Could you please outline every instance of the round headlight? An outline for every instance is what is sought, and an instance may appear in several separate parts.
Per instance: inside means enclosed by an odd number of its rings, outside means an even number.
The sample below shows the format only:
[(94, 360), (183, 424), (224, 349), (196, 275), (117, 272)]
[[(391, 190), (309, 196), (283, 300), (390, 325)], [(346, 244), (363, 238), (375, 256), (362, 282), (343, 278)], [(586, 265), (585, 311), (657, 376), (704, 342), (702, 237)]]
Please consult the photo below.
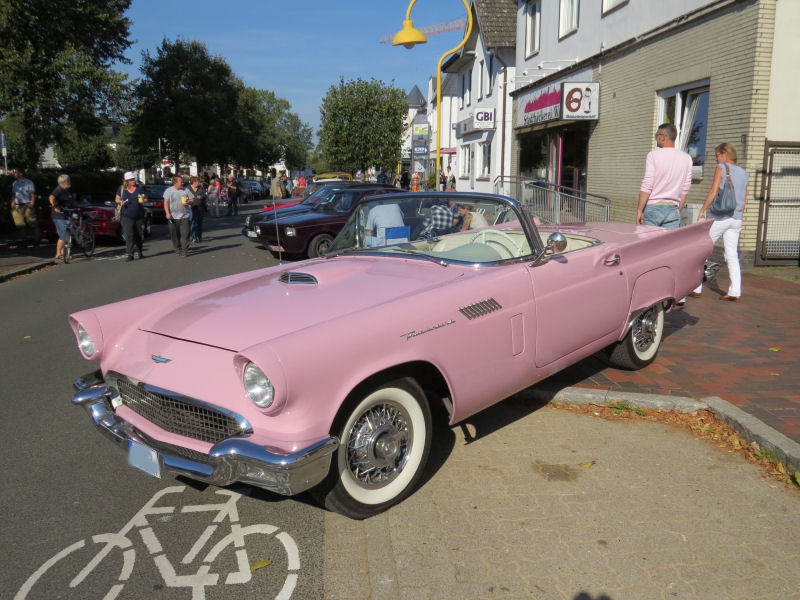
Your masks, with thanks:
[(251, 362), (246, 365), (243, 374), (243, 382), (246, 393), (249, 399), (257, 406), (261, 408), (267, 408), (273, 403), (274, 397), (274, 389), (269, 379), (258, 366)]
[(296, 229), (293, 227), (286, 227), (285, 230), (285, 235), (289, 237), (296, 237)]
[(90, 357), (94, 354), (95, 350), (95, 346), (94, 342), (87, 332), (83, 327), (79, 325), (77, 333), (78, 341), (80, 350), (86, 357)]

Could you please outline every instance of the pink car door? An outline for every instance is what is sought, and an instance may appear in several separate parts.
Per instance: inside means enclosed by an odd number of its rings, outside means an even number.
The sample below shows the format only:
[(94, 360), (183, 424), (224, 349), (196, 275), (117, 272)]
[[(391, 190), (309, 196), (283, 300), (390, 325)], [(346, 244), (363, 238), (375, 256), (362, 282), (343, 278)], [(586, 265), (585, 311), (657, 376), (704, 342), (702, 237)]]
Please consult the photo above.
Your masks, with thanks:
[(597, 340), (618, 332), (627, 315), (629, 302), (628, 285), (618, 247), (610, 249), (606, 244), (601, 245), (551, 257), (545, 264), (528, 267), (533, 287), (536, 328), (535, 332), (536, 366), (543, 367)]

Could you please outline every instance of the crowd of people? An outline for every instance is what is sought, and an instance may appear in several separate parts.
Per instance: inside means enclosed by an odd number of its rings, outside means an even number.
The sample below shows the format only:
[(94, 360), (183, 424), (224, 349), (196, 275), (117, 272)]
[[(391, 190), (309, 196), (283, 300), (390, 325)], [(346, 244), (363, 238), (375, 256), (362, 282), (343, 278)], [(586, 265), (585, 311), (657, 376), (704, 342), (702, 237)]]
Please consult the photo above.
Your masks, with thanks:
[[(165, 181), (165, 175), (171, 176), (170, 185), (164, 192), (164, 207), (174, 251), (177, 256), (187, 258), (190, 243), (202, 243), (205, 214), (219, 218), (221, 205), (226, 205), (226, 216), (237, 216), (243, 193), (243, 181), (231, 174), (223, 182), (216, 174), (191, 176), (186, 187), (183, 174), (157, 173), (157, 181)], [(656, 149), (648, 153), (637, 205), (636, 223), (671, 228), (680, 227), (681, 216), (692, 181), (692, 157), (676, 147), (677, 127), (665, 122), (655, 131)], [(747, 196), (748, 176), (747, 171), (737, 165), (737, 150), (732, 144), (725, 142), (714, 148), (717, 165), (712, 183), (700, 210), (699, 217), (713, 219), (710, 235), (714, 243), (722, 236), (730, 280), (728, 292), (719, 299), (739, 303), (742, 293), (738, 246)], [(127, 171), (115, 195), (125, 246), (126, 261), (133, 261), (135, 256), (144, 257), (145, 196), (137, 172)], [(25, 240), (36, 246), (40, 243), (40, 231), (37, 213), (35, 187), (22, 168), (14, 170), (10, 208), (14, 224)], [(435, 235), (487, 226), (486, 220), (473, 205), (443, 201), (434, 206), (423, 230), (423, 235)], [(57, 235), (56, 260), (63, 256), (68, 220), (68, 210), (72, 202), (70, 175), (62, 174), (48, 198)], [(273, 200), (291, 197), (296, 188), (306, 188), (307, 182), (304, 175), (291, 179), (285, 171), (271, 170), (269, 193)], [(393, 185), (403, 190), (414, 189), (414, 180), (406, 168), (390, 178), (391, 170), (380, 168), (370, 173), (357, 173), (356, 178)], [(437, 189), (444, 191), (455, 191), (455, 176), (449, 166), (437, 174)], [(717, 201), (727, 188), (735, 194), (735, 209), (731, 212), (722, 212)], [(702, 296), (702, 284), (688, 295), (695, 297)], [(683, 297), (678, 304), (686, 303)]]

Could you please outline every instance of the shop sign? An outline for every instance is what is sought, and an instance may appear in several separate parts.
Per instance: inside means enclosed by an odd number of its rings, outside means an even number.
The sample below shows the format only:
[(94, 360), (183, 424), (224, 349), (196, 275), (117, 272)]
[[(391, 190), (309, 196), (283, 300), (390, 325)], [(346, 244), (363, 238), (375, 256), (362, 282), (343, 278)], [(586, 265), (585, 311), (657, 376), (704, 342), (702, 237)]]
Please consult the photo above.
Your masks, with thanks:
[(561, 109), (564, 120), (597, 120), (599, 117), (599, 83), (593, 82), (584, 83), (578, 82), (564, 82), (562, 85), (562, 95), (563, 100)]
[(550, 84), (526, 93), (518, 98), (518, 113), (517, 126), (527, 126), (554, 120), (561, 119), (562, 97), (561, 84)]
[(489, 109), (487, 110), (476, 110), (473, 119), (473, 129), (480, 130), (491, 129), (495, 129), (495, 113), (494, 109)]

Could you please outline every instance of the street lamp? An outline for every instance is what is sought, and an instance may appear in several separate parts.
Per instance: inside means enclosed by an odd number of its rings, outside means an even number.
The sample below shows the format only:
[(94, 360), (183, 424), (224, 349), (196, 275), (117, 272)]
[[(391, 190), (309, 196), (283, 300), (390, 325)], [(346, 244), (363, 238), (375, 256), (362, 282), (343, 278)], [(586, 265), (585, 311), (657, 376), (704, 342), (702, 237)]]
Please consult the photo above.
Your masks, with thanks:
[[(467, 12), (467, 26), (464, 37), (458, 45), (441, 56), (437, 65), (437, 74), (436, 96), (437, 108), (436, 131), (436, 163), (435, 174), (437, 178), (441, 168), (441, 148), (442, 78), (442, 64), (447, 57), (462, 48), (466, 43), (471, 34), (473, 22), (472, 12), (466, 0), (461, 0)], [(419, 43), (427, 43), (427, 38), (423, 32), (415, 28), (411, 19), (411, 10), (417, 0), (410, 0), (402, 29), (393, 37), (393, 46), (402, 45), (409, 50)]]

